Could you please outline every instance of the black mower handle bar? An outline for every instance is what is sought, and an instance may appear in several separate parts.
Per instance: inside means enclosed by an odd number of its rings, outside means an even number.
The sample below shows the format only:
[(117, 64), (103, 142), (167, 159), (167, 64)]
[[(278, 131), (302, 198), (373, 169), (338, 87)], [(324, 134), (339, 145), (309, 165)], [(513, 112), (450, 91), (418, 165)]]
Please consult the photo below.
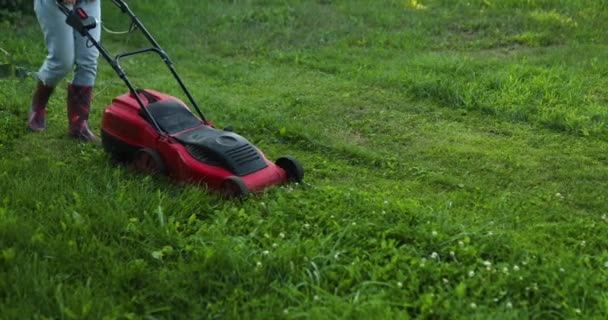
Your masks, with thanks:
[(125, 12), (130, 9), (124, 1), (116, 0), (112, 0), (112, 1), (117, 7), (121, 9), (121, 11)]
[(92, 36), (89, 31), (97, 26), (97, 20), (90, 16), (81, 8), (71, 10), (63, 4), (61, 0), (56, 0), (57, 7), (66, 15), (66, 23), (72, 27), (79, 33), (90, 41), (98, 50), (128, 87), (140, 106), (147, 114), (152, 121), (158, 132), (162, 131), (154, 118), (148, 111), (135, 88), (120, 65), (120, 58), (148, 52), (154, 52), (158, 54), (164, 62), (199, 115), (202, 121), (206, 121), (204, 116), (199, 106), (179, 76), (169, 57), (124, 1), (120, 0), (111, 0), (120, 10), (131, 18), (132, 22), (144, 35), (152, 45), (152, 47), (134, 50), (118, 54), (113, 58), (107, 50), (97, 41)]

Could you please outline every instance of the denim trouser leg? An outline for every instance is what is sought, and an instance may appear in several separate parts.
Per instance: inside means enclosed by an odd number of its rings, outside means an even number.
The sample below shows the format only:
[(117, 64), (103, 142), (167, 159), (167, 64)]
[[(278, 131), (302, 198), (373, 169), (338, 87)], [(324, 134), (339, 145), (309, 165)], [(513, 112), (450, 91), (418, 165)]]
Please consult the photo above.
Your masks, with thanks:
[[(88, 43), (87, 38), (83, 37), (66, 24), (66, 17), (56, 6), (55, 0), (34, 0), (34, 7), (37, 17), (42, 29), (48, 54), (43, 64), (37, 74), (38, 79), (48, 86), (54, 87), (63, 78), (68, 74), (71, 69), (75, 65), (72, 83), (76, 85), (87, 86), (94, 86), (97, 68), (97, 60), (99, 53), (97, 49)], [(100, 0), (86, 1), (78, 0), (74, 6), (83, 8), (89, 16), (95, 17), (98, 22), (98, 26), (88, 32), (99, 42), (100, 37)]]

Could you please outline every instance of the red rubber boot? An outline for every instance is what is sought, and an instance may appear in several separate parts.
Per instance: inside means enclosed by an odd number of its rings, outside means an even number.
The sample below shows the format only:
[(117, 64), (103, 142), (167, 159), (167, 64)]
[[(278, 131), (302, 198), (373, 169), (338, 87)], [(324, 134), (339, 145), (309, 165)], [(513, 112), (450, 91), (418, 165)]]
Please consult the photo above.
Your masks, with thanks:
[(29, 110), (28, 114), (27, 123), (27, 129), (31, 131), (36, 132), (43, 131), (45, 128), (45, 112), (46, 106), (51, 95), (55, 87), (51, 87), (44, 85), (41, 81), (37, 81), (36, 87)]
[(92, 95), (92, 86), (83, 86), (68, 84), (68, 95), (67, 102), (68, 124), (69, 124), (68, 131), (69, 135), (75, 138), (80, 139), (85, 141), (100, 142), (100, 138), (95, 135), (89, 128), (87, 123)]

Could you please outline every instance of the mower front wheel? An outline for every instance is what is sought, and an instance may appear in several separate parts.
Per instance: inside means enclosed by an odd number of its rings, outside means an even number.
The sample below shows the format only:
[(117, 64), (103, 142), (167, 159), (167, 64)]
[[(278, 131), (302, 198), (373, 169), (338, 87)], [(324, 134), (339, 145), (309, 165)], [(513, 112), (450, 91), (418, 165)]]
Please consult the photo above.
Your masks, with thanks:
[(229, 176), (222, 181), (221, 187), (220, 191), (223, 196), (231, 198), (239, 198), (244, 197), (250, 192), (246, 185), (240, 177), (234, 176)]
[(304, 175), (304, 171), (303, 167), (300, 162), (296, 159), (290, 156), (286, 156), (280, 158), (276, 160), (275, 164), (286, 172), (288, 182), (294, 182), (301, 183)]
[(137, 151), (134, 157), (133, 163), (136, 170), (143, 173), (148, 174), (166, 174), (166, 168), (162, 159), (160, 155), (156, 150), (149, 148), (142, 148)]

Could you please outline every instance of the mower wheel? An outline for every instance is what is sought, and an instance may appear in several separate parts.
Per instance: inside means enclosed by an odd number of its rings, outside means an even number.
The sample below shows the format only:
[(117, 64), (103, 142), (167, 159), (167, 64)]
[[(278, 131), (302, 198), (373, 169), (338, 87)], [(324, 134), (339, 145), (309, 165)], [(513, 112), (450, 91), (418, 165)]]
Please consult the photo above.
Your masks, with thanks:
[(304, 169), (300, 162), (296, 159), (290, 156), (286, 156), (280, 158), (276, 160), (275, 164), (286, 172), (287, 176), (287, 180), (290, 182), (295, 182), (299, 183), (302, 182), (304, 174)]
[(142, 148), (137, 151), (134, 158), (133, 162), (136, 170), (143, 173), (148, 174), (166, 174), (166, 168), (162, 159), (158, 152), (156, 150), (149, 148)]
[(229, 176), (222, 181), (220, 192), (226, 197), (235, 198), (245, 197), (249, 192), (249, 190), (245, 184), (242, 179), (236, 176)]

